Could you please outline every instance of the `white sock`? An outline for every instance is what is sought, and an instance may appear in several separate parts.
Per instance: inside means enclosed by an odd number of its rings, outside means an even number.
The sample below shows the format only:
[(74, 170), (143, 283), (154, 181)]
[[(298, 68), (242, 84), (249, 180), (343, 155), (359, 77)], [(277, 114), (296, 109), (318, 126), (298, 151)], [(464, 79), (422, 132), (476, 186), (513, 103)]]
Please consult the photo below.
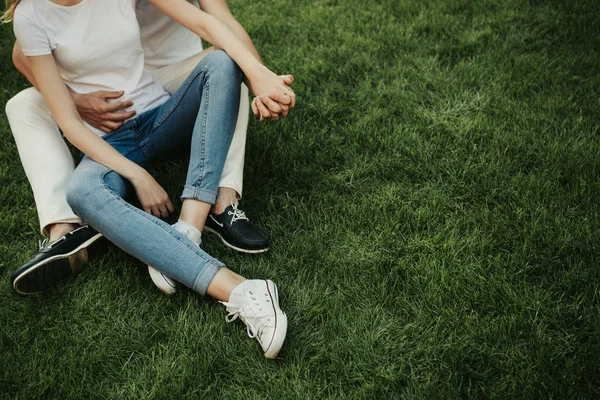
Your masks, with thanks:
[(201, 231), (194, 226), (180, 219), (176, 223), (172, 225), (173, 228), (184, 234), (193, 242), (198, 245), (200, 245), (202, 240), (202, 235)]

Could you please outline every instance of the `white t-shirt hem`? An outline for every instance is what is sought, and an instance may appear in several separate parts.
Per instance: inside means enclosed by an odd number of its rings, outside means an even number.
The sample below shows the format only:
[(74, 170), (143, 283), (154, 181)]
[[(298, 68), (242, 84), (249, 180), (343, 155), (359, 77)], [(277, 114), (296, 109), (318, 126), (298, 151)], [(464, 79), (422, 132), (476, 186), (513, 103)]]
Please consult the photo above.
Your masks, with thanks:
[(37, 51), (24, 51), (24, 50), (22, 51), (25, 56), (38, 56), (49, 55), (53, 53), (49, 51), (46, 51), (48, 52), (39, 50)]

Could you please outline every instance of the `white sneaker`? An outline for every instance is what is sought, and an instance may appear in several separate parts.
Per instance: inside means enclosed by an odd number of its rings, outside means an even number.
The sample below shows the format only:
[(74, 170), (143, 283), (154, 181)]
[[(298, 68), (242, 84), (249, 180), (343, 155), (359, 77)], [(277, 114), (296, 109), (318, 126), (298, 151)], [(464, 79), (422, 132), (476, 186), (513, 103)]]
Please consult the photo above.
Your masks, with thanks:
[(272, 359), (277, 356), (284, 342), (287, 330), (287, 316), (279, 307), (278, 293), (276, 285), (271, 280), (246, 280), (234, 288), (228, 302), (221, 302), (229, 313), (226, 317), (226, 322), (231, 322), (239, 318), (247, 325), (247, 333), (250, 338), (256, 338), (260, 344), (266, 357)]
[[(149, 265), (148, 266), (149, 274), (153, 282), (163, 293), (167, 295), (171, 295), (176, 292), (177, 282), (171, 278)], [(174, 228), (185, 235), (193, 242), (200, 246), (201, 242), (201, 236), (198, 231), (195, 231), (191, 229), (187, 229), (181, 224), (177, 223), (173, 225)]]
[(148, 266), (148, 270), (152, 281), (158, 289), (162, 291), (165, 295), (173, 295), (176, 291), (177, 282), (171, 278), (149, 265)]

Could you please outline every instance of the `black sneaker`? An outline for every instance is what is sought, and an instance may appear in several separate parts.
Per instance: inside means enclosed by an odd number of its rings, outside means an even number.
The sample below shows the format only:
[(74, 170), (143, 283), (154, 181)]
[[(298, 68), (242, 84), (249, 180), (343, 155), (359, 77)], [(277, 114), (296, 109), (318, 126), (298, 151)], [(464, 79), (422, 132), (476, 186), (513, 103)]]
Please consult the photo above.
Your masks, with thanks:
[(225, 245), (237, 251), (245, 253), (261, 253), (267, 251), (269, 247), (269, 240), (259, 228), (251, 224), (243, 211), (237, 208), (239, 206), (235, 203), (226, 208), (224, 212), (220, 214), (210, 213), (205, 224), (205, 231), (218, 235)]
[(11, 275), (11, 283), (15, 291), (19, 294), (35, 294), (46, 290), (65, 280), (71, 276), (80, 272), (82, 267), (88, 260), (87, 248), (103, 236), (89, 226), (85, 225), (70, 232), (56, 241), (50, 243), (46, 240), (41, 244), (39, 252), (30, 260)]

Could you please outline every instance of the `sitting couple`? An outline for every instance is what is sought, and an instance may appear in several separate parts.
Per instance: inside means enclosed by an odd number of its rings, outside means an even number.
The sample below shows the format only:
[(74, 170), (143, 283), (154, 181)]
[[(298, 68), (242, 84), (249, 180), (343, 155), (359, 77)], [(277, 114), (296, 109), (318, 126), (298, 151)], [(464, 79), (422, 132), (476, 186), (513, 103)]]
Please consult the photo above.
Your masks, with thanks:
[[(274, 358), (282, 347), (287, 329), (287, 318), (279, 306), (277, 287), (271, 280), (247, 280), (199, 248), (203, 229), (217, 233), (228, 246), (250, 254), (268, 250), (268, 241), (236, 205), (241, 194), (244, 151), (249, 106), (247, 87), (253, 92), (252, 111), (263, 120), (286, 116), (295, 101), (292, 76), (278, 76), (264, 66), (247, 33), (232, 16), (224, 0), (131, 0), (9, 0), (3, 20), (13, 22), (17, 40), (13, 57), (16, 67), (36, 86), (18, 94), (6, 104), (6, 110), (24, 168), (33, 189), (43, 234), (48, 237), (39, 254), (13, 274), (11, 281), (16, 292), (23, 294), (39, 292), (74, 273), (85, 256), (85, 249), (103, 236), (148, 265), (153, 280), (161, 290), (171, 294), (177, 281), (202, 295), (211, 295), (226, 306), (228, 322), (240, 318), (247, 326), (248, 335), (259, 340), (266, 357)], [(191, 152), (187, 175), (181, 198), (183, 203), (178, 222), (172, 226), (162, 220), (175, 210), (166, 192), (144, 168), (183, 148)], [(59, 131), (83, 154), (77, 169)], [(201, 50), (201, 36), (220, 50)], [(124, 200), (135, 194), (143, 211)]]

